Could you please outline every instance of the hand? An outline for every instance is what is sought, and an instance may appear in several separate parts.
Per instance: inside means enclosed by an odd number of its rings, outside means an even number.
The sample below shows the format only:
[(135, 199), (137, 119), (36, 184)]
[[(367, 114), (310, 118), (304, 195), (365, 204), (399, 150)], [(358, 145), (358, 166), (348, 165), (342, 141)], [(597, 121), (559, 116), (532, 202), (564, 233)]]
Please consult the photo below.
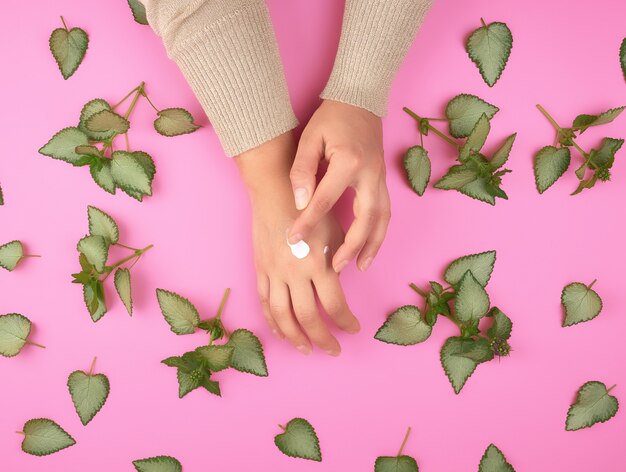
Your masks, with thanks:
[[(324, 216), (314, 230), (310, 232), (306, 241), (310, 247), (309, 255), (299, 260), (292, 254), (287, 242), (287, 231), (300, 212), (295, 209), (288, 173), (296, 147), (290, 132), (235, 158), (251, 198), (253, 213), (253, 238), (259, 295), (265, 318), (275, 334), (280, 338), (287, 337), (303, 354), (310, 354), (313, 343), (331, 355), (339, 355), (341, 348), (320, 315), (316, 298), (316, 294), (324, 309), (337, 326), (348, 332), (353, 333), (359, 331), (359, 324), (347, 305), (339, 280), (338, 274), (331, 269), (330, 257), (343, 241), (342, 229), (331, 215)], [(326, 245), (330, 250), (324, 252)]]
[[(385, 165), (383, 155), (381, 118), (364, 109), (335, 101), (325, 100), (312, 117), (302, 134), (290, 175), (296, 207), (304, 210), (290, 230), (289, 241), (294, 243), (302, 239), (306, 240), (348, 187), (353, 187), (356, 193), (353, 208), (355, 219), (348, 231), (344, 243), (333, 257), (332, 264), (336, 272), (340, 272), (358, 254), (357, 266), (364, 272), (370, 265), (384, 240), (390, 217), (390, 202), (386, 182)], [(316, 187), (316, 176), (321, 160), (328, 161), (327, 172)]]

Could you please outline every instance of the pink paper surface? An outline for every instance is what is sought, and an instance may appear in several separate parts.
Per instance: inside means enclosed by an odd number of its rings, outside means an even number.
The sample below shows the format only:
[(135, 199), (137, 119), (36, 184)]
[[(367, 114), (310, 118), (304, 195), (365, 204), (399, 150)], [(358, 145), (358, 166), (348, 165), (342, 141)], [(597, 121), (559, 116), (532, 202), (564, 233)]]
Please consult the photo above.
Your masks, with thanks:
[[(553, 128), (534, 106), (540, 102), (563, 124), (581, 113), (595, 113), (626, 104), (626, 85), (619, 67), (618, 49), (625, 32), (626, 4), (620, 0), (581, 3), (562, 0), (513, 2), (437, 0), (395, 81), (385, 125), (385, 143), (393, 216), (386, 241), (371, 269), (363, 275), (351, 265), (342, 276), (348, 300), (361, 322), (363, 331), (355, 337), (338, 333), (344, 353), (335, 359), (318, 352), (306, 358), (271, 336), (257, 302), (250, 238), (249, 203), (233, 163), (223, 155), (217, 138), (187, 84), (150, 28), (134, 23), (125, 1), (90, 2), (61, 0), (29, 4), (12, 0), (3, 2), (4, 19), (0, 34), (3, 52), (0, 180), (7, 204), (0, 208), (0, 243), (19, 238), (39, 259), (28, 259), (13, 274), (0, 270), (0, 313), (19, 312), (35, 323), (31, 339), (48, 347), (27, 346), (17, 358), (0, 358), (0, 471), (131, 471), (131, 460), (162, 454), (178, 457), (186, 471), (371, 471), (377, 455), (395, 455), (408, 425), (414, 429), (404, 451), (416, 458), (423, 472), (474, 471), (488, 443), (496, 443), (518, 471), (625, 471), (626, 414), (622, 410), (610, 421), (576, 433), (563, 430), (566, 413), (578, 387), (590, 379), (618, 385), (612, 393), (626, 402), (624, 254), (625, 150), (618, 154), (611, 182), (571, 198), (579, 156), (574, 157), (571, 171), (541, 197), (534, 188), (532, 154), (553, 140)], [(457, 256), (496, 248), (498, 259), (489, 287), (490, 299), (514, 320), (511, 357), (479, 366), (459, 396), (455, 395), (439, 364), (439, 349), (454, 327), (442, 318), (427, 343), (405, 348), (380, 343), (372, 337), (387, 315), (399, 305), (419, 302), (407, 283), (441, 279), (444, 267)], [(408, 187), (400, 165), (404, 150), (419, 141), (414, 122), (400, 110), (404, 104), (427, 116), (441, 116), (448, 99), (459, 93), (473, 93), (499, 106), (487, 150), (494, 150), (505, 136), (518, 131), (504, 186), (511, 199), (492, 206), (430, 187), (421, 199)], [(157, 135), (152, 128), (153, 112), (145, 101), (133, 112), (131, 146), (150, 153), (158, 164), (153, 196), (140, 203), (124, 195), (111, 196), (94, 185), (87, 171), (39, 155), (37, 151), (58, 129), (76, 124), (83, 103), (98, 96), (114, 103), (143, 80), (157, 107), (184, 106), (204, 125), (197, 133), (171, 139)], [(205, 343), (205, 335), (174, 336), (160, 313), (154, 291), (158, 286), (189, 297), (205, 317), (215, 313), (224, 288), (233, 288), (223, 317), (228, 328), (247, 327), (264, 342), (270, 376), (265, 379), (230, 371), (221, 374), (223, 398), (198, 390), (178, 400), (175, 371), (159, 361)], [(334, 0), (310, 1), (269, 1), (296, 112), (303, 122), (313, 112), (333, 61), (341, 24), (342, 3)], [(92, 204), (110, 213), (120, 224), (121, 242), (134, 246), (155, 245), (132, 270), (136, 313), (130, 320), (111, 285), (107, 287), (110, 312), (95, 325), (83, 305), (80, 287), (69, 282), (77, 267), (75, 244), (87, 231), (86, 206)], [(464, 40), (482, 18), (508, 23), (514, 35), (514, 47), (508, 66), (494, 89), (486, 86), (463, 49)], [(67, 375), (75, 369), (87, 370), (94, 356), (99, 356), (96, 369), (109, 377), (112, 389), (106, 405), (87, 427), (81, 425), (66, 388)], [(69, 25), (88, 31), (91, 43), (83, 64), (71, 79), (64, 82), (48, 50), (48, 38), (63, 14)], [(73, 435), (77, 445), (42, 459), (21, 452), (19, 431), (27, 419), (51, 417)], [(307, 418), (317, 429), (323, 454), (322, 464), (285, 457), (273, 444), (278, 425), (296, 416)], [(561, 328), (560, 291), (569, 282), (594, 280), (605, 306), (597, 320), (569, 328)], [(433, 177), (438, 179), (455, 159), (448, 145), (429, 135), (426, 142), (433, 162)], [(579, 142), (588, 150), (605, 137), (626, 137), (626, 117), (585, 134)]]

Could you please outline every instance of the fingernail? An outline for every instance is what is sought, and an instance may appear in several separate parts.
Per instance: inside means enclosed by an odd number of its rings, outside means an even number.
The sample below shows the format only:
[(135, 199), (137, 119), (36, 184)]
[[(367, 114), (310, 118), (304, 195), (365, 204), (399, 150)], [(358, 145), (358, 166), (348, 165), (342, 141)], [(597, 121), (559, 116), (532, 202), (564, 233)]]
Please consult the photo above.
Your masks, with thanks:
[(297, 346), (297, 348), (299, 351), (306, 355), (308, 355), (311, 353), (311, 349), (309, 346), (305, 345), (301, 345)]
[(336, 357), (339, 356), (340, 352), (340, 350), (334, 349), (330, 349), (325, 351), (328, 355)]
[(297, 210), (301, 210), (305, 208), (307, 206), (308, 202), (308, 191), (304, 188), (298, 188), (294, 189), (295, 203)]
[(360, 266), (360, 270), (363, 272), (367, 270), (371, 264), (373, 260), (373, 257), (369, 256), (371, 257), (368, 257), (362, 262)]
[(291, 244), (295, 244), (302, 240), (303, 239), (303, 235), (300, 233), (296, 233), (288, 238), (288, 242)]
[(334, 266), (334, 270), (338, 273), (345, 268), (348, 263), (348, 261), (346, 260), (342, 260), (344, 261), (341, 261)]

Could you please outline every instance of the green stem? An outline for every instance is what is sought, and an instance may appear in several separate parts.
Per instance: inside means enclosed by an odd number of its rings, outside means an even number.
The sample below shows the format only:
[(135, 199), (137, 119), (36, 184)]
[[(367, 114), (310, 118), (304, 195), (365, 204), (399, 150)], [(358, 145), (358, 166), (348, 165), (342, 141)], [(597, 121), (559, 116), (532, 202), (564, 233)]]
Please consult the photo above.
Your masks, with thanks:
[[(427, 124), (428, 129), (447, 142), (453, 146), (457, 149), (459, 148), (459, 144), (434, 127), (429, 123)], [(407, 107), (403, 107), (403, 111), (404, 111), (412, 117), (419, 123), (424, 119), (418, 115)]]
[(487, 25), (484, 19), (482, 18), (480, 18), (481, 23), (483, 27), (487, 28)]
[(419, 288), (416, 284), (412, 283), (409, 286), (422, 297), (425, 298), (427, 297), (427, 294)]
[(20, 434), (25, 436), (26, 435), (25, 432), (21, 431), (16, 431), (17, 434)]
[(146, 90), (142, 90), (142, 95), (146, 98), (148, 102), (157, 113), (161, 112), (160, 111), (153, 103), (150, 99), (145, 91)]
[[(572, 143), (575, 148), (579, 151), (584, 158), (586, 163), (587, 163), (587, 159), (589, 155), (572, 139)], [(588, 164), (594, 164), (589, 161)], [(595, 165), (593, 166), (597, 168)]]
[(554, 119), (540, 104), (536, 104), (536, 106), (539, 110), (551, 123), (555, 128), (558, 132), (562, 129)]
[(284, 431), (286, 431), (286, 427), (280, 424), (278, 426)]
[(618, 384), (614, 384), (614, 385), (607, 389), (607, 393), (608, 393), (614, 389), (617, 385)]
[(121, 100), (110, 109), (114, 110), (124, 102), (134, 93), (139, 89), (139, 86), (138, 86), (133, 89)]
[(94, 369), (97, 358), (98, 357), (94, 357), (94, 358), (91, 364), (89, 372), (89, 376), (92, 376), (93, 374)]
[(400, 448), (398, 453), (397, 456), (401, 456), (404, 448), (409, 437), (411, 431), (411, 427), (409, 426), (406, 433), (403, 441)]
[(140, 82), (142, 83), (137, 87), (135, 95), (127, 111), (124, 116), (125, 119), (128, 119), (136, 104), (139, 98), (143, 93), (143, 88), (145, 84), (144, 82)]
[(587, 289), (591, 289), (593, 286), (597, 281), (597, 279), (594, 279), (587, 287)]
[(60, 16), (62, 22), (64, 27), (68, 32), (69, 30), (69, 29), (65, 21), (63, 16)]
[(127, 132), (125, 133), (124, 134), (126, 146), (126, 150), (129, 152), (130, 152), (130, 148), (128, 134)]
[(27, 344), (35, 346), (46, 349), (46, 346), (40, 344), (27, 340), (26, 343)]
[(227, 299), (230, 292), (230, 288), (227, 288), (224, 293), (218, 309), (218, 311), (216, 315), (216, 319), (221, 319), (221, 315), (225, 305)]
[(43, 256), (39, 255), (27, 254), (23, 254), (22, 257), (37, 257), (41, 258)]
[(116, 263), (111, 267), (111, 271), (106, 274), (102, 281), (103, 283), (115, 269), (120, 266), (134, 258), (138, 258), (144, 253), (153, 247), (153, 243), (144, 248), (136, 251), (132, 254)]
[(139, 251), (139, 249), (137, 248), (132, 247), (124, 245), (118, 242), (119, 243), (115, 243), (116, 246), (118, 246), (134, 251)]

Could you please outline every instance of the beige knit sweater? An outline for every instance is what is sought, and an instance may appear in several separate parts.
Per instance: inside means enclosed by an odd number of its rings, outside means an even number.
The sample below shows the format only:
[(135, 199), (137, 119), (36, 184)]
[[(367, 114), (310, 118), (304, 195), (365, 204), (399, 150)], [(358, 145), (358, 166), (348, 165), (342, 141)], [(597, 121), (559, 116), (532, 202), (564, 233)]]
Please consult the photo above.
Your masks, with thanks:
[[(234, 156), (259, 145), (295, 127), (298, 123), (291, 106), (285, 78), (273, 29), (264, 0), (143, 0), (150, 26), (163, 40), (169, 57), (177, 63), (198, 98), (221, 141), (227, 155)], [(364, 108), (379, 116), (385, 115), (388, 95), (394, 77), (430, 5), (432, 0), (346, 0), (341, 36), (333, 70), (320, 98), (340, 101)]]

